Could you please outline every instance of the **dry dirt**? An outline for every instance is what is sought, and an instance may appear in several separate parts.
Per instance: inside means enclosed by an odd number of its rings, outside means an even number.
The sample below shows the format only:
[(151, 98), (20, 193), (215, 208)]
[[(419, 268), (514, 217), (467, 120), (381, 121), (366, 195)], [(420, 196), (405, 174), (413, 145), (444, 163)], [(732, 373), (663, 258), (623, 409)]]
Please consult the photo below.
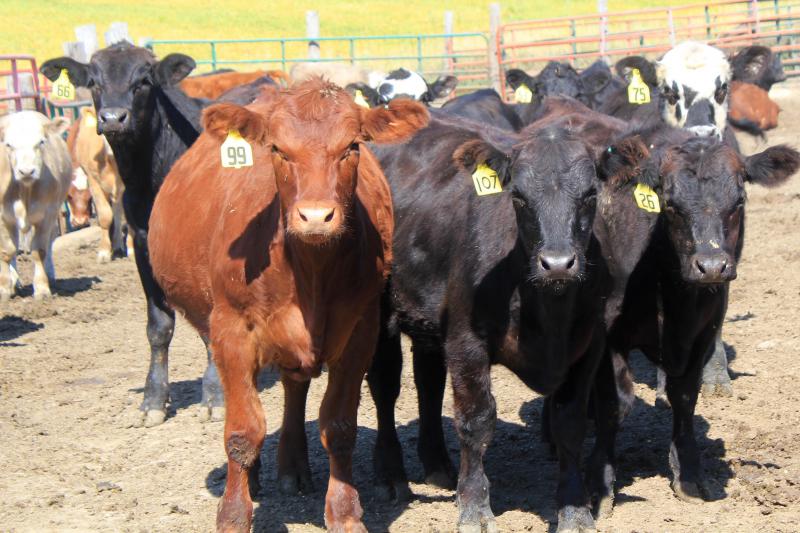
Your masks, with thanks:
[[(39, 304), (31, 299), (29, 261), (19, 261), (26, 290), (0, 309), (0, 517), (0, 531), (85, 531), (188, 532), (213, 530), (216, 504), (226, 479), (221, 422), (202, 423), (197, 414), (205, 352), (197, 334), (182, 320), (178, 325), (170, 353), (171, 407), (166, 423), (151, 429), (125, 427), (131, 413), (139, 404), (148, 362), (144, 302), (133, 262), (125, 259), (98, 266), (91, 242), (97, 231), (92, 229), (81, 237), (69, 236), (56, 253), (57, 279), (54, 299)], [(772, 190), (749, 188), (747, 241), (738, 279), (733, 285), (724, 336), (732, 355), (733, 398), (700, 398), (695, 424), (714, 501), (689, 505), (673, 496), (668, 480), (669, 411), (654, 407), (655, 370), (646, 362), (634, 359), (639, 400), (619, 439), (618, 498), (614, 516), (597, 522), (600, 532), (725, 531), (800, 531), (800, 327), (800, 179), (796, 175), (787, 186)], [(486, 458), (493, 508), (502, 531), (554, 531), (556, 467), (538, 436), (542, 400), (503, 368), (495, 368), (493, 382), (498, 408), (497, 431)], [(416, 396), (407, 360), (397, 419), (415, 499), (409, 503), (392, 505), (375, 501), (371, 489), (371, 450), (375, 436), (375, 413), (365, 385), (360, 413), (355, 475), (370, 532), (453, 531), (457, 516), (453, 493), (417, 483), (423, 475), (416, 454)], [(262, 456), (264, 495), (255, 512), (254, 529), (259, 532), (321, 531), (328, 464), (317, 435), (316, 413), (325, 383), (324, 375), (312, 384), (307, 413), (315, 491), (306, 497), (283, 497), (276, 492), (275, 457), (283, 401), (274, 375), (265, 373), (259, 381), (269, 429)], [(781, 128), (769, 134), (768, 143), (798, 144), (800, 99), (792, 96), (800, 83), (787, 83), (772, 92), (783, 108)], [(448, 393), (445, 406), (446, 428), (453, 459), (459, 451), (452, 426), (452, 403)], [(766, 144), (745, 140), (746, 150)]]

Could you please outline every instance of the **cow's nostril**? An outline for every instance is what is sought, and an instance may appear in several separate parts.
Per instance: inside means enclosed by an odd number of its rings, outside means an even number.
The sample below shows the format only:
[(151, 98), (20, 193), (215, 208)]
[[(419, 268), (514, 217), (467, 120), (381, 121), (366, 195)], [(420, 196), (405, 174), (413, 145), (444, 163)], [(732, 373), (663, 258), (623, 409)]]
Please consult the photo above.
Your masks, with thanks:
[(571, 269), (574, 266), (576, 258), (573, 254), (573, 257), (568, 261), (567, 265), (567, 269)]
[(335, 210), (333, 208), (330, 212), (324, 219), (325, 222), (329, 222), (333, 219), (334, 213)]
[(544, 257), (540, 257), (540, 263), (544, 270), (550, 270), (550, 265)]
[(701, 265), (700, 261), (695, 261), (696, 267), (701, 274), (706, 274), (706, 271), (702, 264)]
[(720, 274), (724, 273), (727, 267), (727, 263), (726, 262), (722, 262), (720, 270)]
[(301, 210), (298, 210), (299, 215), (302, 221), (307, 222), (307, 218), (303, 213)]
[(120, 111), (118, 114), (118, 121), (121, 123), (125, 122), (128, 116), (128, 115), (127, 111)]

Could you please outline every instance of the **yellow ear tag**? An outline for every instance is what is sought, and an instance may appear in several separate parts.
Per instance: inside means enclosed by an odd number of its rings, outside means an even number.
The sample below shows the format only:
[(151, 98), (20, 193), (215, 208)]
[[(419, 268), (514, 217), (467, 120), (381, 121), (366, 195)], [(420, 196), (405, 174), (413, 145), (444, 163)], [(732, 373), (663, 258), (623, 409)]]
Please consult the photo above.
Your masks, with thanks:
[(645, 104), (650, 102), (650, 93), (649, 88), (642, 78), (639, 69), (633, 69), (631, 74), (632, 78), (628, 86), (628, 99), (630, 103), (640, 105)]
[(238, 130), (230, 130), (226, 139), (222, 144), (220, 150), (222, 167), (227, 168), (236, 168), (249, 167), (253, 165), (253, 157), (251, 145), (239, 134)]
[(369, 104), (368, 103), (365, 99), (361, 90), (356, 90), (354, 96), (354, 102), (358, 105), (365, 108), (370, 108)]
[(653, 189), (646, 185), (639, 183), (634, 190), (634, 197), (638, 207), (643, 210), (653, 213), (660, 213), (660, 205), (658, 196)]
[(497, 174), (494, 170), (484, 163), (478, 165), (472, 176), (477, 195), (481, 196), (494, 194), (502, 192), (501, 184)]
[(522, 84), (514, 91), (515, 101), (518, 103), (531, 103), (533, 94), (530, 88), (526, 84)]
[(97, 120), (94, 114), (86, 114), (84, 117), (84, 124), (89, 128), (96, 128), (97, 124)]
[(73, 100), (75, 96), (75, 88), (70, 82), (67, 69), (62, 69), (60, 75), (53, 84), (52, 93), (57, 99), (66, 100)]

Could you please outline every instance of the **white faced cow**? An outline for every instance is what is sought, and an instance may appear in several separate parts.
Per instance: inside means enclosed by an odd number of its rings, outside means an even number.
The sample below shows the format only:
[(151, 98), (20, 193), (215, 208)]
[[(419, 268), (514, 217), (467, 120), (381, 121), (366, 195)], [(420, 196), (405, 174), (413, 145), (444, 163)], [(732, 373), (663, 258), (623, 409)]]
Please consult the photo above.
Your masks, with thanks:
[(31, 239), (31, 252), (34, 263), (34, 298), (41, 299), (51, 295), (49, 281), (55, 278), (51, 249), (57, 231), (59, 209), (66, 196), (72, 175), (68, 149), (61, 135), (70, 124), (66, 118), (57, 118), (52, 121), (36, 111), (23, 111), (0, 118), (0, 221), (0, 300), (7, 300), (14, 294), (16, 273), (12, 270), (19, 243), (19, 235), (33, 231)]

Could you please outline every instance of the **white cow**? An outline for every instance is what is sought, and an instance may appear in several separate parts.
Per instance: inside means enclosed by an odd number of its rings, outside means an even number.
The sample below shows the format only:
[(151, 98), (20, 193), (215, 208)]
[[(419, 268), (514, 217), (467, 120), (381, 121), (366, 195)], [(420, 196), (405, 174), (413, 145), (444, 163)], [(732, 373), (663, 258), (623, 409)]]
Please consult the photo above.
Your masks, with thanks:
[(19, 235), (31, 232), (30, 247), (34, 265), (34, 298), (41, 299), (51, 295), (49, 281), (55, 279), (51, 250), (53, 241), (57, 235), (59, 210), (69, 187), (72, 171), (68, 150), (65, 142), (61, 136), (69, 125), (69, 120), (60, 117), (52, 121), (40, 113), (33, 111), (23, 111), (0, 117), (0, 221), (0, 300), (8, 300), (15, 291), (16, 276), (13, 267), (19, 244)]

